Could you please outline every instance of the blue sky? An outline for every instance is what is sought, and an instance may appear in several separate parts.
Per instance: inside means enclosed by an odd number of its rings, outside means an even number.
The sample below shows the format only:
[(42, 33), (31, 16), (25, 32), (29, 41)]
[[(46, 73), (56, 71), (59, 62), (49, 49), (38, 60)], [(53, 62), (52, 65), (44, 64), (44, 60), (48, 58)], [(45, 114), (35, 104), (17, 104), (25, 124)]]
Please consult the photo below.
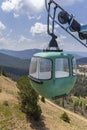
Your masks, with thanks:
[[(48, 35), (46, 31), (47, 31), (46, 21), (47, 15), (47, 13), (45, 7), (45, 0), (0, 0), (0, 49), (22, 50), (26, 49), (37, 48), (44, 48), (49, 42), (51, 38)], [(87, 24), (87, 0), (54, 0), (58, 3), (67, 11), (71, 14), (73, 14), (78, 21), (82, 24)], [(67, 51), (83, 51), (87, 52), (87, 48), (86, 48), (79, 43), (68, 34), (57, 26), (55, 27), (56, 31), (55, 31), (58, 36), (58, 39), (57, 39), (60, 44), (60, 47)]]

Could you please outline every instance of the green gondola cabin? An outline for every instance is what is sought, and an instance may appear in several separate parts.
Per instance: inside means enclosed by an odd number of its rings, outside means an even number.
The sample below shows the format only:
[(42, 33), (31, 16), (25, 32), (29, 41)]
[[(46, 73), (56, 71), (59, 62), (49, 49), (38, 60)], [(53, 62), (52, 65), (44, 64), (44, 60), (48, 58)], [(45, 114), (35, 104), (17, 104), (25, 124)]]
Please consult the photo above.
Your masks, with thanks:
[(74, 57), (72, 55), (64, 53), (65, 52), (39, 52), (41, 53), (34, 54), (34, 55), (31, 60), (29, 72), (29, 76), (32, 86), (38, 93), (44, 97), (49, 98), (59, 97), (62, 96), (66, 95), (70, 92), (73, 87), (76, 80), (76, 65)]

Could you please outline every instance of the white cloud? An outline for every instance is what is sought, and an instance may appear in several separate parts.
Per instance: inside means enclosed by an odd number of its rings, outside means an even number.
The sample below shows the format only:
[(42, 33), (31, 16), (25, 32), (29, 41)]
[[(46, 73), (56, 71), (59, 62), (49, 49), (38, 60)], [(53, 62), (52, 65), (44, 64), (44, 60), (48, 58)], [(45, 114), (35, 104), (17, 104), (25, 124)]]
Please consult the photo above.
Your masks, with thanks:
[(6, 27), (0, 20), (0, 30), (4, 30)]
[(35, 0), (37, 1), (33, 0), (6, 0), (3, 2), (2, 3), (1, 7), (3, 11), (9, 12), (13, 11), (15, 13), (13, 14), (18, 14), (19, 12), (19, 14), (23, 13), (28, 15), (32, 14), (37, 13), (43, 10), (44, 4), (44, 0)]
[(22, 0), (6, 0), (2, 3), (1, 7), (3, 10), (4, 11), (11, 12), (9, 11), (16, 10), (20, 10), (18, 9), (22, 8), (23, 5)]
[[(18, 39), (12, 38), (10, 37), (0, 36), (0, 50), (2, 48), (14, 50), (22, 50), (35, 47), (36, 46), (37, 46), (36, 42), (31, 40), (32, 39), (25, 38), (27, 37), (22, 36)], [(31, 45), (32, 43), (32, 47)]]
[(47, 25), (40, 23), (35, 23), (35, 25), (31, 27), (30, 31), (32, 34), (33, 35), (37, 35), (35, 34), (39, 35), (43, 35), (47, 34)]
[(30, 15), (28, 16), (29, 20), (35, 19), (36, 17), (32, 15)]
[[(45, 38), (45, 41), (41, 41), (43, 42), (37, 40), (37, 43), (35, 38), (34, 40), (33, 38), (33, 40), (24, 36), (23, 35), (18, 38), (20, 39), (17, 39), (9, 37), (5, 37), (1, 35), (0, 38), (0, 48), (2, 48), (14, 50), (18, 50), (31, 49), (35, 48), (42, 49), (47, 47), (48, 43), (48, 42)], [(79, 51), (83, 51), (84, 49), (84, 52), (87, 52), (87, 48), (86, 48), (79, 43), (72, 43), (70, 44), (69, 42), (65, 43), (64, 40), (65, 38), (66, 40), (66, 36), (60, 35), (60, 37), (58, 37), (57, 41), (58, 41), (60, 49), (63, 49), (65, 51), (69, 51), (67, 50), (72, 51), (77, 51), (75, 52)], [(78, 51), (77, 49), (78, 47)]]
[(33, 0), (26, 0), (30, 5), (30, 7), (31, 5), (33, 9), (34, 8), (38, 11), (42, 10), (43, 6), (44, 6), (44, 2), (46, 1), (42, 0), (35, 0), (37, 1)]
[(32, 20), (37, 19), (37, 20), (41, 19), (41, 15), (37, 16), (38, 15), (34, 16), (36, 15), (28, 15), (29, 20)]
[(36, 43), (36, 39), (33, 39), (33, 40), (22, 35), (22, 36), (19, 37), (18, 43), (16, 47), (16, 49), (21, 50), (27, 49), (31, 49), (35, 48), (42, 49), (43, 47), (41, 46), (45, 44), (44, 43), (42, 40), (42, 42), (38, 41)]
[[(36, 23), (35, 24), (35, 25), (31, 27), (30, 32), (33, 34), (31, 35), (35, 35), (46, 36), (47, 32), (47, 26), (48, 25), (44, 24), (38, 22)], [(49, 29), (52, 33), (52, 27), (53, 26), (49, 25)], [(55, 33), (56, 31), (56, 29), (60, 26), (56, 25), (54, 31)]]
[(14, 18), (20, 17), (19, 16), (19, 14), (14, 13), (13, 16), (14, 14)]
[(0, 48), (11, 49), (16, 48), (16, 40), (6, 37), (2, 36), (1, 38), (0, 36)]
[(29, 43), (34, 41), (30, 39), (22, 35), (22, 37), (21, 35), (18, 41), (19, 43), (24, 42), (28, 42)]
[[(37, 14), (41, 12), (45, 7), (45, 0), (4, 0), (1, 5), (2, 10), (7, 12), (11, 12), (12, 11), (14, 15), (15, 19), (16, 18), (21, 14), (26, 14), (27, 16), (31, 16), (28, 18), (32, 19), (33, 18), (37, 18)], [(63, 5), (71, 5), (75, 3), (76, 2), (81, 2), (85, 0), (65, 0), (67, 1), (63, 0), (55, 0), (58, 4)], [(48, 3), (48, 0), (47, 1)]]
[[(2, 10), (7, 12), (14, 11), (15, 13), (18, 12), (19, 14), (23, 12), (26, 14), (30, 14), (34, 13), (41, 12), (45, 6), (45, 0), (4, 0), (4, 3), (3, 1), (1, 6)], [(60, 0), (55, 0), (58, 4), (63, 5), (70, 5), (76, 2), (81, 2), (85, 0), (68, 0), (64, 1), (66, 0), (62, 0), (58, 1)], [(48, 3), (48, 0), (47, 1)]]

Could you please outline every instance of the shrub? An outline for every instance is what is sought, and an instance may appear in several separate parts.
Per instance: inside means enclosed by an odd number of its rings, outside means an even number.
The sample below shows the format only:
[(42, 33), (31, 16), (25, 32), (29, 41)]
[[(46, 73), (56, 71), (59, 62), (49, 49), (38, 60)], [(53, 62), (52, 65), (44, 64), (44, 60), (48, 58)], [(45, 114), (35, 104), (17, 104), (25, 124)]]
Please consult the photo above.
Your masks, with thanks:
[(70, 123), (70, 119), (67, 113), (65, 111), (61, 116), (60, 118), (64, 121), (68, 123)]
[(39, 105), (38, 104), (39, 96), (34, 89), (33, 89), (27, 76), (24, 76), (20, 78), (17, 83), (17, 86), (19, 90), (19, 94), (18, 92), (19, 96), (19, 98), (22, 111), (26, 113), (28, 117), (30, 115), (36, 120), (38, 120), (40, 118), (41, 114), (41, 109)]
[(45, 99), (42, 95), (41, 100), (44, 104), (45, 103)]
[(5, 106), (9, 106), (9, 105), (8, 101), (4, 101), (3, 104)]

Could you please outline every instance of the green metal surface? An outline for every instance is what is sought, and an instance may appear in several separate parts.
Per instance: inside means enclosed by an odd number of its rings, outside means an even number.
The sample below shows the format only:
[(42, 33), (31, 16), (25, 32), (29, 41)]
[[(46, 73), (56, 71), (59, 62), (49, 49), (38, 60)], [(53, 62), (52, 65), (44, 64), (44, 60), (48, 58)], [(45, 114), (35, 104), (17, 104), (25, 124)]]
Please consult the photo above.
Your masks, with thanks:
[[(43, 84), (39, 84), (35, 82), (32, 80), (31, 79), (31, 84), (34, 89), (41, 95), (44, 97), (48, 98), (52, 98), (57, 96), (61, 96), (65, 94), (68, 94), (70, 92), (74, 85), (76, 80), (76, 75), (73, 75), (73, 73), (72, 68), (73, 70), (72, 64), (72, 60), (73, 56), (72, 55), (61, 52), (40, 52), (42, 53), (38, 53), (33, 56), (35, 57), (50, 58), (52, 61), (52, 78), (48, 80), (39, 80), (43, 82)], [(69, 77), (55, 78), (55, 59), (58, 58), (68, 58), (69, 62), (69, 67), (70, 71), (69, 73)]]
[(72, 58), (74, 57), (70, 54), (67, 54), (63, 52), (42, 52), (34, 54), (35, 57), (39, 57), (48, 58), (54, 59), (55, 58), (60, 58), (67, 57)]
[(43, 84), (39, 84), (34, 82), (35, 81), (31, 81), (31, 83), (33, 87), (38, 93), (44, 97), (48, 98), (52, 98), (57, 96), (61, 96), (69, 93), (73, 87), (76, 80), (76, 77), (70, 77), (68, 78), (64, 79), (66, 78), (64, 78), (52, 80), (44, 81)]

